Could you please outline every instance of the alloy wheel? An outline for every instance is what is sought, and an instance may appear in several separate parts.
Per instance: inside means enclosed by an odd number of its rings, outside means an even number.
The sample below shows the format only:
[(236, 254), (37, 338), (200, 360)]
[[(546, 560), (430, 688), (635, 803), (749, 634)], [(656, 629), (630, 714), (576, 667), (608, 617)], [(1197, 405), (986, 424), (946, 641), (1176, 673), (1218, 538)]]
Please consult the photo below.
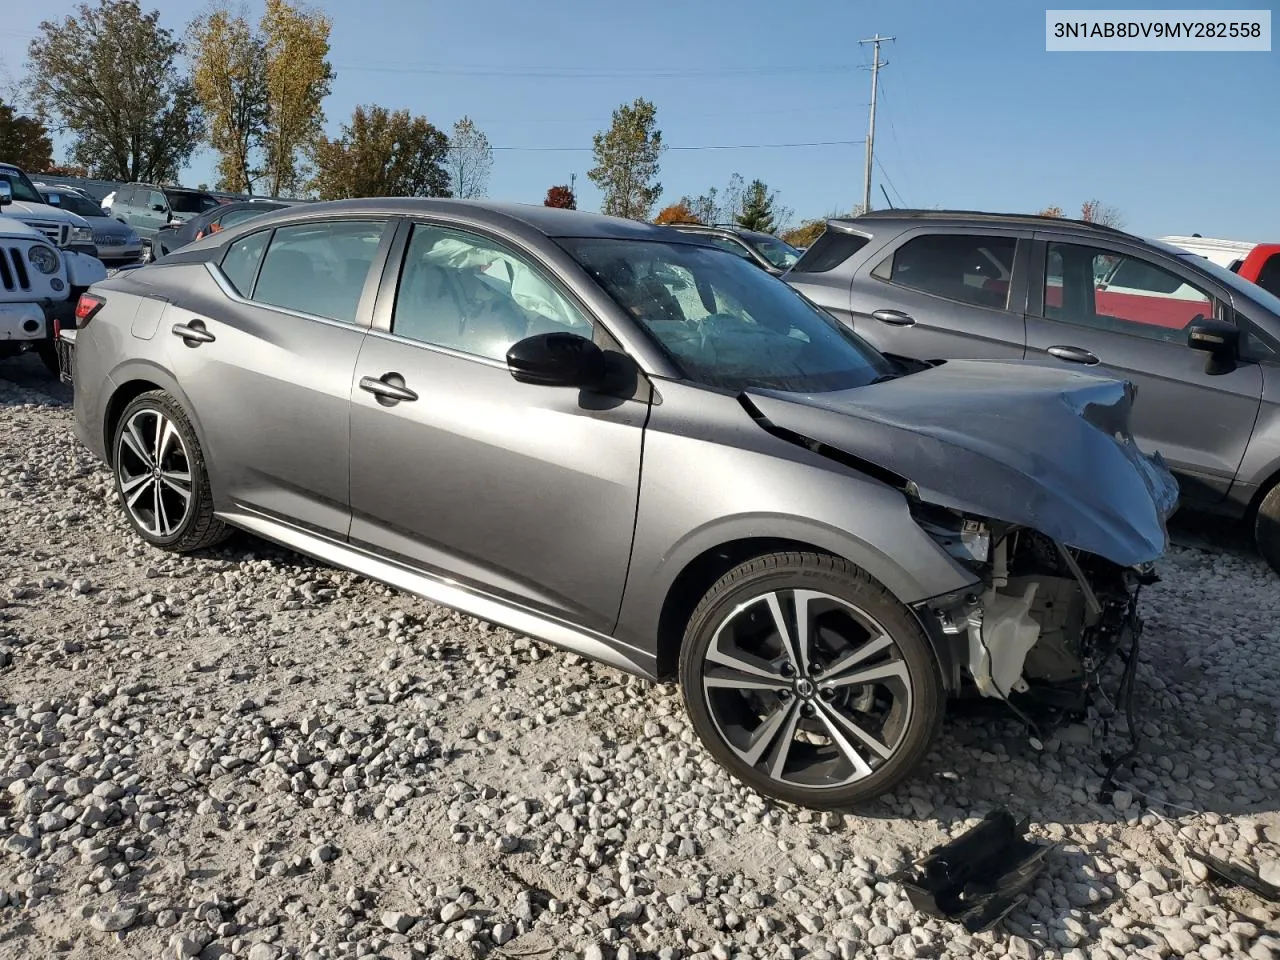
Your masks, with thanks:
[(795, 589), (771, 591), (737, 605), (718, 627), (704, 655), (701, 676), (703, 694), (713, 723), (724, 742), (746, 766), (780, 784), (807, 789), (843, 787), (872, 775), (892, 757), (910, 728), (913, 707), (911, 675), (900, 648), (879, 622), (859, 607), (824, 592)]
[(162, 540), (174, 536), (186, 521), (192, 505), (192, 477), (189, 453), (179, 431), (173, 422), (159, 410), (147, 408), (131, 414), (120, 434), (116, 458), (116, 468), (119, 490), (126, 509), (138, 527), (151, 537)]

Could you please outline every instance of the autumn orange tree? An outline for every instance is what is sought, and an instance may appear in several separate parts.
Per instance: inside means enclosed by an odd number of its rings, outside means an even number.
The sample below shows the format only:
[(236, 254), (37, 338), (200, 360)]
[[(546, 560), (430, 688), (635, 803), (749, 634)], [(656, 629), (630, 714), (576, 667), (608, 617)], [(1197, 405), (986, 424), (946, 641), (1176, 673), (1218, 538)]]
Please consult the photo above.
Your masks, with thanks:
[(654, 224), (693, 223), (702, 223), (685, 202), (681, 201), (664, 207), (657, 215), (654, 220)]
[(576, 197), (573, 191), (566, 185), (557, 185), (548, 189), (543, 206), (570, 209), (576, 209)]

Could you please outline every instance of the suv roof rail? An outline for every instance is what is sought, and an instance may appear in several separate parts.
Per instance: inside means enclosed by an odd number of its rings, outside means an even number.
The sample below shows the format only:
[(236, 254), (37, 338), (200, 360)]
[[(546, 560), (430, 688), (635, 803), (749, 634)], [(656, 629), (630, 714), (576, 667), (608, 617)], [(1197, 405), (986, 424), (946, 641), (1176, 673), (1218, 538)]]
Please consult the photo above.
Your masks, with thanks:
[(1068, 224), (1110, 234), (1129, 236), (1127, 232), (1118, 228), (1079, 219), (1028, 214), (997, 213), (985, 211), (911, 209), (896, 208), (890, 209), (869, 211), (854, 217), (831, 218), (831, 220), (849, 223), (866, 220), (915, 219), (966, 220), (997, 223), (1013, 223), (1038, 226), (1051, 226), (1057, 224)]

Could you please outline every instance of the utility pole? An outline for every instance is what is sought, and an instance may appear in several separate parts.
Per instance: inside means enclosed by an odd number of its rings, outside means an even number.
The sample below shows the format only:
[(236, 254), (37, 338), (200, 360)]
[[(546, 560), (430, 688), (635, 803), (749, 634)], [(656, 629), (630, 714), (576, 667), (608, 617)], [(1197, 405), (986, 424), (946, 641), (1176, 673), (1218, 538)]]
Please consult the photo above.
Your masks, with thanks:
[(879, 54), (881, 42), (894, 41), (895, 37), (881, 37), (878, 33), (872, 38), (858, 41), (860, 45), (873, 44), (873, 62), (871, 66), (871, 93), (869, 130), (866, 142), (866, 151), (862, 207), (863, 213), (871, 210), (871, 190), (878, 81), (878, 70), (889, 63), (881, 60)]
[(570, 192), (576, 197), (575, 187), (576, 183), (576, 172), (572, 172), (570, 179)]

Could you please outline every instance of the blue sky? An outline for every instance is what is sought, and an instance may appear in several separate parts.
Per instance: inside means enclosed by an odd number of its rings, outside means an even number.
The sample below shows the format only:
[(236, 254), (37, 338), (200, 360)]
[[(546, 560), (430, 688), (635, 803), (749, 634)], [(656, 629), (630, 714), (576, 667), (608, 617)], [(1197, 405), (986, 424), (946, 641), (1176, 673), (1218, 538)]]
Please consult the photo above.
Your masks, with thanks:
[[(539, 203), (547, 188), (576, 174), (581, 208), (597, 209), (600, 195), (588, 181), (591, 139), (617, 105), (641, 95), (654, 101), (665, 142), (672, 147), (859, 141), (866, 136), (870, 49), (855, 42), (876, 33), (898, 37), (883, 50), (873, 204), (883, 206), (882, 183), (896, 205), (1030, 211), (1055, 203), (1073, 215), (1092, 196), (1121, 210), (1129, 230), (1150, 235), (1186, 233), (1259, 241), (1280, 239), (1280, 192), (1274, 187), (1280, 147), (1274, 91), (1280, 90), (1280, 53), (1046, 53), (1044, 6), (1013, 0), (837, 3), (830, 0), (652, 0), (638, 5), (582, 0), (489, 0), (482, 4), (417, 0), (321, 0), (333, 20), (331, 59), (338, 77), (325, 107), (331, 132), (358, 102), (410, 109), (445, 128), (469, 113), (497, 148), (581, 148), (575, 151), (500, 149), (495, 153), (490, 196)], [(733, 172), (765, 180), (799, 219), (848, 208), (861, 197), (864, 146), (852, 145), (668, 151), (661, 162), (665, 203), (725, 183)], [(14, 79), (22, 77), (26, 46), (40, 21), (71, 10), (66, 0), (9, 5), (0, 37), (0, 60)], [(207, 0), (164, 0), (162, 20), (178, 30)], [(213, 157), (206, 152), (197, 156), (184, 179), (191, 184), (212, 178)]]

